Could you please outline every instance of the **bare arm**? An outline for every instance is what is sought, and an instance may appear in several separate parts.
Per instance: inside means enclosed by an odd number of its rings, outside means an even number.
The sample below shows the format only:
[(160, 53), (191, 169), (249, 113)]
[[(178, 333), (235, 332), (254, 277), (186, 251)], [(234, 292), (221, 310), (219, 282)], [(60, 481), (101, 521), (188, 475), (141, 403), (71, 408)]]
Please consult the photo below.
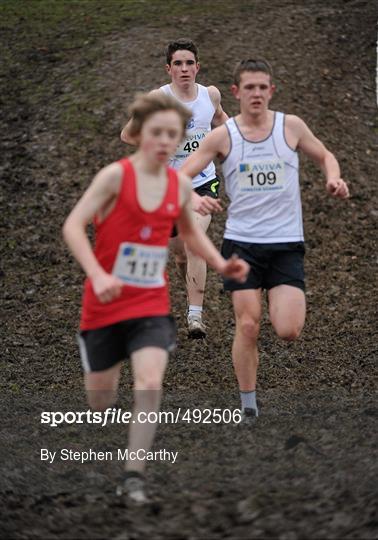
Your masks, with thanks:
[(63, 228), (63, 236), (70, 250), (85, 272), (88, 278), (91, 279), (94, 290), (101, 302), (107, 302), (120, 295), (123, 282), (114, 276), (105, 272), (98, 262), (94, 254), (86, 232), (86, 227), (96, 214), (114, 201), (119, 192), (122, 175), (122, 170), (119, 164), (114, 163), (103, 169), (98, 173), (89, 187), (75, 206), (65, 221)]
[(191, 182), (189, 178), (180, 173), (180, 182), (182, 202), (180, 217), (177, 222), (178, 228), (182, 239), (193, 253), (201, 257), (215, 270), (223, 275), (234, 279), (241, 282), (246, 280), (249, 269), (249, 265), (241, 259), (234, 257), (226, 261), (221, 255), (207, 236), (200, 226), (195, 223), (192, 212), (191, 203)]
[(193, 189), (192, 194), (192, 207), (194, 211), (204, 216), (208, 215), (214, 212), (221, 212), (223, 209), (220, 200), (207, 195), (202, 196), (198, 195)]
[[(193, 178), (203, 170), (217, 156), (221, 157), (229, 152), (229, 140), (227, 128), (224, 126), (220, 126), (208, 134), (206, 136), (197, 150), (186, 159), (180, 170), (185, 174)], [(201, 197), (193, 191), (192, 200), (193, 209), (202, 215), (207, 215), (213, 212), (218, 212), (223, 210), (219, 200), (206, 196)]]
[(326, 189), (332, 196), (344, 199), (349, 197), (349, 190), (347, 184), (341, 177), (340, 168), (337, 159), (311, 131), (305, 123), (298, 117), (291, 115), (287, 117), (288, 126), (297, 142), (296, 147), (302, 151), (319, 166), (326, 178)]
[(222, 125), (206, 135), (204, 139), (197, 150), (187, 158), (180, 169), (185, 174), (193, 178), (203, 170), (205, 169), (207, 165), (217, 157), (221, 158), (227, 155), (230, 147), (230, 143), (227, 128), (223, 125)]
[[(132, 121), (131, 117), (123, 128), (120, 135), (121, 141), (134, 146), (137, 146), (138, 142), (136, 138), (132, 137), (129, 132), (129, 129), (132, 122)], [(150, 95), (156, 94), (161, 92), (161, 90), (159, 89), (155, 89), (150, 92)]]
[(137, 143), (136, 139), (132, 137), (129, 133), (129, 129), (131, 124), (131, 118), (122, 129), (120, 137), (122, 142), (135, 146), (137, 145)]
[(221, 95), (219, 90), (214, 86), (209, 86), (208, 89), (211, 100), (215, 108), (215, 112), (211, 123), (213, 128), (217, 127), (223, 124), (227, 121), (229, 117), (223, 109), (221, 103)]

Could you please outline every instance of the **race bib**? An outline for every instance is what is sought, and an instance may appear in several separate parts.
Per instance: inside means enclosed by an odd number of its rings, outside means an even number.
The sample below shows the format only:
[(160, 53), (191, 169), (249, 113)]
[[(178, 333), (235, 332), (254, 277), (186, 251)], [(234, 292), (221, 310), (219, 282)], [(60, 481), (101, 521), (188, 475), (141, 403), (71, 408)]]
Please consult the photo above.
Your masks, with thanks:
[(175, 158), (186, 158), (199, 147), (200, 143), (204, 138), (208, 132), (204, 129), (199, 129), (188, 133), (182, 143), (178, 146), (175, 154)]
[(164, 274), (167, 258), (167, 248), (158, 246), (148, 246), (141, 244), (125, 242), (120, 244), (117, 256), (113, 267), (112, 274), (118, 277), (128, 285), (143, 288), (152, 288), (164, 286), (166, 282)]
[(265, 193), (283, 190), (285, 186), (285, 165), (283, 160), (274, 159), (276, 160), (249, 161), (239, 162), (237, 169), (237, 179), (240, 191), (255, 193)]

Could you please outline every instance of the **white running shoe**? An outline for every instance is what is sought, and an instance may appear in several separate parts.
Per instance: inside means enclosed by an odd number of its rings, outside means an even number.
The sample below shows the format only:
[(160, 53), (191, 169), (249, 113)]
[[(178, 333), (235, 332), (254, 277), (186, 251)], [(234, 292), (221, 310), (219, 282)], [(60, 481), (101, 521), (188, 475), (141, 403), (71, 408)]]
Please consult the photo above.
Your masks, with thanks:
[(145, 492), (145, 480), (142, 474), (135, 472), (131, 474), (127, 472), (121, 483), (117, 486), (116, 493), (119, 496), (126, 495), (129, 500), (137, 504), (145, 504), (149, 502)]
[(246, 408), (242, 411), (241, 415), (241, 419), (240, 423), (235, 425), (254, 425), (258, 416), (258, 412), (253, 408)]
[(202, 318), (201, 314), (190, 314), (187, 319), (188, 323), (188, 337), (194, 339), (202, 339), (206, 337), (206, 328), (203, 322), (202, 323)]

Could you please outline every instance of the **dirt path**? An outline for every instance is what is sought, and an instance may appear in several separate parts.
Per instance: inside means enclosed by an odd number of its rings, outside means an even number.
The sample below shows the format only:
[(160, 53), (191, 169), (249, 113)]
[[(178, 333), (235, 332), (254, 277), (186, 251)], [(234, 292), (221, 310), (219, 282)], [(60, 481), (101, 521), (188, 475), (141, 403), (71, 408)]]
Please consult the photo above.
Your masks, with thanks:
[[(2, 116), (1, 209), (1, 280), (4, 318), (1, 363), (2, 416), (1, 421), (1, 529), (5, 538), (111, 538), (122, 540), (137, 538), (278, 538), (282, 539), (377, 538), (376, 404), (374, 400), (377, 350), (376, 311), (376, 158), (378, 128), (375, 98), (375, 5), (371, 1), (291, 2), (267, 1), (201, 2), (116, 2), (68, 3), (20, 2), (1, 6), (3, 63), (0, 68)], [(277, 89), (273, 107), (302, 116), (340, 160), (344, 178), (351, 182), (352, 198), (346, 205), (327, 198), (319, 172), (307, 160), (302, 162), (302, 192), (307, 248), (308, 321), (300, 341), (290, 344), (279, 343), (264, 318), (261, 336), (260, 398), (262, 415), (253, 431), (230, 425), (193, 424), (161, 425), (155, 447), (179, 451), (178, 463), (161, 462), (148, 470), (156, 503), (143, 510), (130, 509), (114, 496), (114, 483), (120, 470), (120, 463), (41, 463), (40, 448), (125, 448), (125, 429), (82, 426), (51, 428), (39, 424), (41, 410), (77, 410), (85, 408), (75, 336), (83, 276), (60, 241), (60, 227), (67, 212), (99, 167), (122, 156), (124, 149), (118, 138), (133, 92), (153, 88), (165, 81), (162, 50), (167, 39), (187, 34), (200, 44), (202, 67), (200, 82), (220, 87), (225, 109), (232, 115), (237, 109), (229, 91), (233, 66), (239, 58), (263, 54), (275, 67)], [(184, 324), (185, 293), (171, 267), (172, 305), (179, 327), (179, 343), (166, 375), (164, 409), (218, 407), (223, 409), (238, 407), (238, 393), (229, 359), (234, 325), (229, 297), (221, 293), (220, 279), (210, 272), (205, 310), (210, 333), (205, 343), (188, 342)], [(126, 366), (121, 389), (121, 407), (129, 407), (130, 373)], [(220, 246), (225, 215), (219, 215), (211, 227), (211, 237)]]

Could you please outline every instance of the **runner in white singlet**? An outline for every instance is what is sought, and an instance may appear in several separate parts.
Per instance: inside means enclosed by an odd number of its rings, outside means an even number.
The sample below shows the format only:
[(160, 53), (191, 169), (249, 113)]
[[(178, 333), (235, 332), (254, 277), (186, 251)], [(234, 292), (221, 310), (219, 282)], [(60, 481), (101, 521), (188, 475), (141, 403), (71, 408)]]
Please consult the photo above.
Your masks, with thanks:
[[(196, 77), (200, 67), (197, 47), (191, 40), (179, 39), (168, 44), (166, 51), (166, 69), (172, 81), (150, 93), (164, 93), (172, 96), (184, 105), (192, 112), (192, 116), (187, 126), (187, 135), (183, 142), (178, 147), (170, 163), (173, 168), (178, 169), (189, 156), (199, 148), (205, 137), (212, 129), (224, 123), (228, 118), (221, 105), (221, 96), (219, 90), (214, 86), (206, 87), (196, 83)], [(207, 270), (205, 261), (191, 253), (174, 230), (170, 244), (170, 247), (174, 254), (177, 266), (186, 284), (188, 300), (188, 335), (192, 338), (202, 338), (206, 336), (206, 329), (202, 319), (202, 314)], [(217, 211), (222, 210), (217, 200), (218, 196), (219, 181), (216, 176), (214, 163), (210, 162), (193, 179), (193, 209), (196, 210), (195, 219), (206, 233), (211, 221), (211, 211)], [(127, 143), (135, 145), (136, 141), (129, 134), (130, 120), (121, 132), (121, 139)]]
[(304, 253), (302, 212), (299, 183), (297, 150), (301, 150), (320, 167), (326, 178), (326, 189), (331, 196), (343, 199), (349, 198), (348, 186), (340, 176), (339, 164), (333, 155), (299, 117), (269, 110), (269, 106), (275, 87), (272, 82), (272, 71), (266, 60), (247, 60), (239, 63), (234, 72), (233, 94), (240, 103), (240, 114), (231, 119), (208, 135), (196, 154), (186, 160), (181, 170), (193, 177), (217, 156), (222, 160), (226, 191), (230, 200), (222, 250), (222, 254), (227, 258), (236, 253), (251, 264), (250, 276), (242, 286), (225, 279), (225, 289), (231, 291), (236, 323), (232, 354), (245, 420), (259, 416), (255, 393), (258, 361), (257, 342), (262, 312), (262, 290), (267, 289), (270, 320), (278, 336), (286, 340), (294, 340), (300, 335), (305, 319), (305, 305), (303, 261)]

